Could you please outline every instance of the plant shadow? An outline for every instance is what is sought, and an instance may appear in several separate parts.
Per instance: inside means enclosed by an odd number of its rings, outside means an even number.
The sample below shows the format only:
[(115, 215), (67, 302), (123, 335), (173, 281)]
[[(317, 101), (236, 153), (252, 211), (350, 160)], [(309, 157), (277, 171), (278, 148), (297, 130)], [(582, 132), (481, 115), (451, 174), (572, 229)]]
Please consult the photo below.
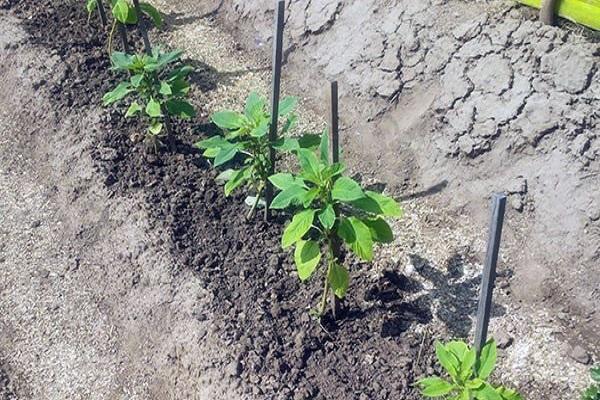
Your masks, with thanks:
[[(362, 299), (354, 299), (357, 304), (364, 300), (367, 306), (346, 309), (341, 321), (376, 321), (381, 337), (399, 337), (415, 325), (429, 324), (436, 317), (455, 338), (467, 338), (473, 326), (473, 318), (477, 313), (479, 291), (481, 280), (480, 274), (474, 277), (465, 277), (464, 256), (455, 253), (447, 262), (444, 270), (435, 269), (429, 261), (418, 255), (413, 254), (409, 256), (415, 272), (409, 276), (387, 269), (375, 282), (371, 281), (362, 293)], [(506, 308), (494, 302), (492, 310), (492, 317), (499, 317), (506, 313)], [(325, 321), (327, 328), (334, 331), (339, 327), (328, 312)]]

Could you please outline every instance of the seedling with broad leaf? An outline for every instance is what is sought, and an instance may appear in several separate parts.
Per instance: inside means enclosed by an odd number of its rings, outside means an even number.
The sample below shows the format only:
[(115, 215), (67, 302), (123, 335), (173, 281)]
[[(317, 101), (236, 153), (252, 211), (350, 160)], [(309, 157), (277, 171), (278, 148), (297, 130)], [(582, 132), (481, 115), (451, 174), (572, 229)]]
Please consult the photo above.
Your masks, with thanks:
[(299, 277), (303, 282), (314, 276), (323, 258), (325, 268), (323, 277), (324, 288), (320, 305), (312, 314), (319, 318), (324, 314), (331, 290), (337, 298), (345, 298), (349, 286), (350, 278), (348, 269), (344, 266), (336, 250), (338, 241), (342, 243), (361, 260), (373, 261), (374, 243), (391, 243), (394, 237), (392, 230), (384, 218), (402, 216), (403, 212), (399, 204), (393, 199), (376, 192), (363, 189), (359, 183), (349, 177), (343, 175), (345, 168), (341, 162), (333, 163), (329, 161), (329, 144), (328, 135), (323, 133), (317, 153), (311, 150), (300, 148), (295, 150), (301, 169), (299, 174), (285, 173), (278, 173), (269, 178), (273, 185), (280, 190), (271, 205), (271, 209), (292, 209), (295, 215), (285, 229), (282, 238), (282, 247), (286, 249), (295, 245), (294, 258)]
[(195, 111), (193, 107), (186, 99), (190, 89), (188, 75), (193, 71), (193, 67), (176, 65), (180, 60), (183, 51), (164, 52), (159, 48), (154, 48), (151, 54), (130, 55), (120, 52), (114, 52), (111, 58), (114, 70), (121, 71), (127, 73), (128, 79), (118, 84), (116, 88), (104, 95), (103, 102), (106, 106), (129, 99), (125, 117), (143, 116), (148, 122), (146, 137), (156, 148), (163, 136), (171, 134), (170, 117), (178, 117), (182, 119), (189, 119), (195, 116)]
[(435, 346), (436, 354), (439, 362), (449, 376), (449, 380), (435, 376), (422, 379), (418, 381), (423, 396), (431, 398), (441, 398), (451, 400), (522, 400), (521, 395), (514, 390), (499, 386), (494, 387), (488, 380), (496, 366), (497, 352), (496, 343), (490, 339), (482, 349), (478, 357), (475, 349), (460, 341), (452, 341), (444, 345), (436, 341)]
[(593, 382), (585, 391), (582, 396), (582, 400), (600, 400), (600, 365), (599, 365), (591, 369), (591, 378)]
[[(109, 53), (112, 52), (112, 41), (117, 24), (126, 25), (134, 25), (138, 23), (138, 15), (134, 6), (129, 0), (110, 0), (111, 6), (111, 13), (113, 17), (113, 23), (109, 38), (109, 43), (108, 45)], [(142, 14), (148, 17), (157, 28), (161, 27), (163, 23), (163, 18), (161, 13), (152, 5), (146, 2), (139, 2), (140, 10)], [(89, 16), (98, 8), (100, 0), (86, 0), (86, 6)]]
[(275, 143), (271, 143), (268, 136), (271, 120), (265, 99), (253, 91), (247, 98), (244, 112), (239, 112), (226, 110), (214, 113), (211, 117), (212, 122), (223, 131), (222, 135), (214, 136), (196, 143), (195, 146), (204, 150), (203, 155), (213, 161), (213, 166), (217, 168), (232, 164), (236, 161), (240, 161), (239, 166), (227, 169), (218, 176), (217, 180), (225, 182), (224, 189), (226, 197), (239, 188), (248, 187), (254, 192), (254, 196), (249, 196), (247, 200), (251, 207), (246, 217), (250, 220), (261, 202), (270, 172), (271, 163), (269, 155), (270, 146), (282, 151), (287, 151), (316, 145), (314, 136), (308, 135), (301, 138), (293, 138), (286, 136), (296, 123), (296, 117), (293, 113), (297, 102), (297, 98), (289, 97), (282, 99), (279, 105), (279, 116), (287, 118), (281, 129), (280, 139)]

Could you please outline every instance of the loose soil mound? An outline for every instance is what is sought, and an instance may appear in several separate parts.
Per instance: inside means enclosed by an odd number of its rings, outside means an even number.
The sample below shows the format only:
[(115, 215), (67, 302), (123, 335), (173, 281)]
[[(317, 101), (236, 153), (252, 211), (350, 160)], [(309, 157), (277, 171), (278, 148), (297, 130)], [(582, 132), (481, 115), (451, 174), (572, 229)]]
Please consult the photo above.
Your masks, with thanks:
[[(143, 143), (135, 143), (131, 140), (142, 128), (124, 120), (120, 111), (107, 111), (103, 119), (102, 138), (95, 155), (99, 169), (105, 176), (106, 185), (125, 201), (129, 195), (142, 191), (154, 221), (154, 228), (166, 232), (165, 245), (170, 247), (181, 268), (193, 268), (213, 297), (206, 309), (197, 310), (197, 319), (204, 319), (209, 311), (214, 317), (213, 333), (234, 349), (237, 357), (221, 369), (230, 378), (240, 377), (245, 391), (256, 398), (307, 399), (420, 399), (411, 384), (419, 376), (432, 370), (431, 339), (418, 334), (418, 326), (431, 320), (431, 312), (425, 303), (408, 301), (407, 296), (419, 286), (406, 277), (391, 272), (378, 279), (371, 278), (366, 267), (353, 261), (351, 293), (347, 300), (344, 320), (337, 324), (326, 317), (322, 326), (308, 317), (308, 306), (316, 303), (321, 285), (302, 286), (295, 274), (291, 256), (280, 249), (279, 240), (284, 218), (268, 224), (257, 218), (250, 223), (244, 223), (243, 197), (225, 198), (214, 180), (215, 174), (190, 143), (213, 132), (205, 121), (176, 124), (177, 138), (158, 154), (149, 153)], [(49, 48), (63, 60), (60, 78), (47, 89), (54, 94), (56, 113), (66, 112), (73, 107), (96, 107), (103, 93), (115, 84), (115, 78), (108, 70), (104, 35), (98, 35), (96, 25), (86, 25), (87, 16), (79, 4), (26, 0), (12, 6), (14, 13), (23, 19), (33, 41)]]

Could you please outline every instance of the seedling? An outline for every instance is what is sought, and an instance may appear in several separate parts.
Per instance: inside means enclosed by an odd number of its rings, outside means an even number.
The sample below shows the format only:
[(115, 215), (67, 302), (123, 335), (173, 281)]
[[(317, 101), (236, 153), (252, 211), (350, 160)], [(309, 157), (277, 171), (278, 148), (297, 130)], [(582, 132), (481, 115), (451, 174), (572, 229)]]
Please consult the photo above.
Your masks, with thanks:
[(593, 382), (585, 391), (582, 396), (582, 400), (600, 400), (600, 364), (594, 368), (591, 369), (591, 378)]
[(236, 189), (248, 186), (256, 194), (246, 199), (252, 206), (245, 218), (250, 219), (261, 202), (270, 172), (271, 163), (269, 155), (269, 150), (271, 145), (280, 150), (291, 150), (316, 144), (310, 135), (300, 138), (291, 138), (285, 136), (293, 127), (296, 121), (296, 117), (293, 113), (297, 100), (293, 97), (285, 97), (279, 104), (279, 116), (287, 118), (281, 130), (281, 138), (275, 143), (271, 144), (268, 133), (270, 128), (271, 118), (264, 99), (255, 92), (251, 92), (247, 99), (244, 112), (228, 111), (220, 111), (211, 116), (211, 121), (223, 131), (223, 135), (214, 136), (196, 143), (195, 146), (204, 150), (203, 156), (213, 160), (213, 167), (218, 168), (241, 158), (241, 167), (237, 169), (227, 169), (217, 177), (217, 180), (226, 182), (224, 187), (225, 195), (229, 196)]
[(441, 398), (451, 400), (522, 400), (521, 395), (514, 390), (500, 386), (494, 387), (487, 381), (496, 366), (497, 350), (494, 340), (489, 340), (481, 350), (479, 358), (475, 349), (460, 341), (452, 341), (445, 345), (436, 341), (435, 348), (437, 357), (439, 362), (450, 377), (449, 381), (436, 376), (425, 378), (418, 381), (422, 395), (426, 397)]
[(187, 78), (194, 68), (187, 66), (173, 67), (181, 59), (182, 51), (178, 50), (166, 53), (159, 48), (154, 48), (151, 55), (144, 54), (136, 55), (130, 55), (120, 52), (113, 53), (111, 58), (114, 70), (126, 72), (130, 75), (129, 79), (118, 84), (116, 88), (104, 95), (103, 102), (105, 106), (131, 98), (125, 117), (132, 117), (140, 115), (148, 120), (147, 137), (156, 148), (162, 136), (171, 134), (169, 121), (171, 116), (186, 119), (194, 117), (196, 113), (193, 107), (186, 99), (190, 89), (190, 85)]
[[(138, 23), (138, 15), (133, 4), (127, 0), (110, 0), (111, 4), (111, 11), (113, 18), (113, 23), (109, 37), (109, 41), (108, 45), (109, 53), (112, 52), (112, 43), (114, 34), (117, 24), (126, 25), (134, 25)], [(163, 23), (163, 18), (160, 12), (155, 7), (148, 3), (144, 2), (140, 2), (140, 11), (145, 15), (149, 17), (153, 24), (159, 29)], [(89, 16), (99, 5), (98, 0), (86, 0), (86, 6)]]
[(319, 307), (311, 313), (319, 318), (324, 314), (331, 289), (337, 298), (343, 299), (346, 295), (350, 282), (349, 272), (338, 255), (336, 249), (336, 244), (340, 239), (350, 251), (364, 261), (373, 261), (374, 242), (389, 243), (393, 241), (394, 235), (384, 217), (400, 217), (403, 212), (399, 204), (391, 198), (375, 192), (364, 190), (355, 180), (343, 175), (345, 168), (341, 162), (331, 163), (328, 156), (329, 150), (328, 134), (323, 133), (317, 155), (314, 151), (302, 148), (295, 150), (301, 169), (300, 174), (283, 173), (275, 174), (269, 178), (275, 187), (280, 191), (271, 204), (272, 209), (293, 209), (295, 213), (290, 224), (285, 228), (282, 238), (282, 247), (286, 249), (295, 245), (294, 258), (299, 277), (302, 281), (306, 281), (313, 276), (324, 254), (326, 270), (324, 276), (324, 289)]

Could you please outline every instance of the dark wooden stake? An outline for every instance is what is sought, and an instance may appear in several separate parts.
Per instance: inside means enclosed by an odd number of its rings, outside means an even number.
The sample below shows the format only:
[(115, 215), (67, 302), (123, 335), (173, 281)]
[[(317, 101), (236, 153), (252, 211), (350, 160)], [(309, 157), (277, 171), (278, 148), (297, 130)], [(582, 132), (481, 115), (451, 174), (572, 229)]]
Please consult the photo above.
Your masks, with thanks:
[(135, 12), (136, 12), (138, 23), (138, 29), (143, 40), (144, 44), (145, 51), (148, 55), (152, 55), (152, 49), (148, 35), (140, 5), (139, 0), (133, 0)]
[[(277, 3), (277, 10), (275, 16), (275, 25), (273, 47), (273, 56), (272, 65), (273, 73), (271, 105), (271, 120), (269, 138), (271, 144), (269, 149), (270, 167), (269, 175), (273, 175), (275, 171), (276, 154), (273, 145), (277, 139), (279, 106), (281, 83), (281, 75), (283, 51), (283, 37), (285, 10), (285, 0), (279, 0)], [(270, 206), (273, 198), (274, 189), (270, 181), (267, 181), (265, 191), (265, 212), (264, 216), (266, 221), (270, 220), (271, 214)]]
[(107, 18), (106, 13), (103, 2), (102, 0), (97, 0), (98, 9), (102, 25), (105, 26), (107, 25)]
[(477, 317), (477, 321), (475, 337), (475, 347), (478, 355), (485, 344), (487, 340), (488, 327), (489, 323), (492, 303), (493, 291), (496, 275), (496, 269), (498, 258), (502, 232), (506, 203), (506, 195), (502, 193), (497, 193), (492, 196), (492, 211), (486, 258), (483, 272)]
[(117, 22), (120, 35), (123, 47), (123, 51), (129, 55), (130, 51), (127, 36), (127, 30), (124, 24)]
[[(338, 106), (339, 102), (338, 89), (338, 81), (332, 81), (330, 85), (330, 98), (331, 102), (330, 106), (330, 127), (329, 131), (330, 155), (329, 155), (331, 163), (338, 163), (340, 159), (339, 140), (339, 117)], [(331, 308), (334, 320), (337, 320), (341, 313), (341, 301), (332, 290), (331, 295)], [(339, 260), (341, 244), (338, 237), (334, 236), (332, 239), (332, 251), (335, 258)], [(340, 214), (337, 208), (335, 210), (336, 215)]]

